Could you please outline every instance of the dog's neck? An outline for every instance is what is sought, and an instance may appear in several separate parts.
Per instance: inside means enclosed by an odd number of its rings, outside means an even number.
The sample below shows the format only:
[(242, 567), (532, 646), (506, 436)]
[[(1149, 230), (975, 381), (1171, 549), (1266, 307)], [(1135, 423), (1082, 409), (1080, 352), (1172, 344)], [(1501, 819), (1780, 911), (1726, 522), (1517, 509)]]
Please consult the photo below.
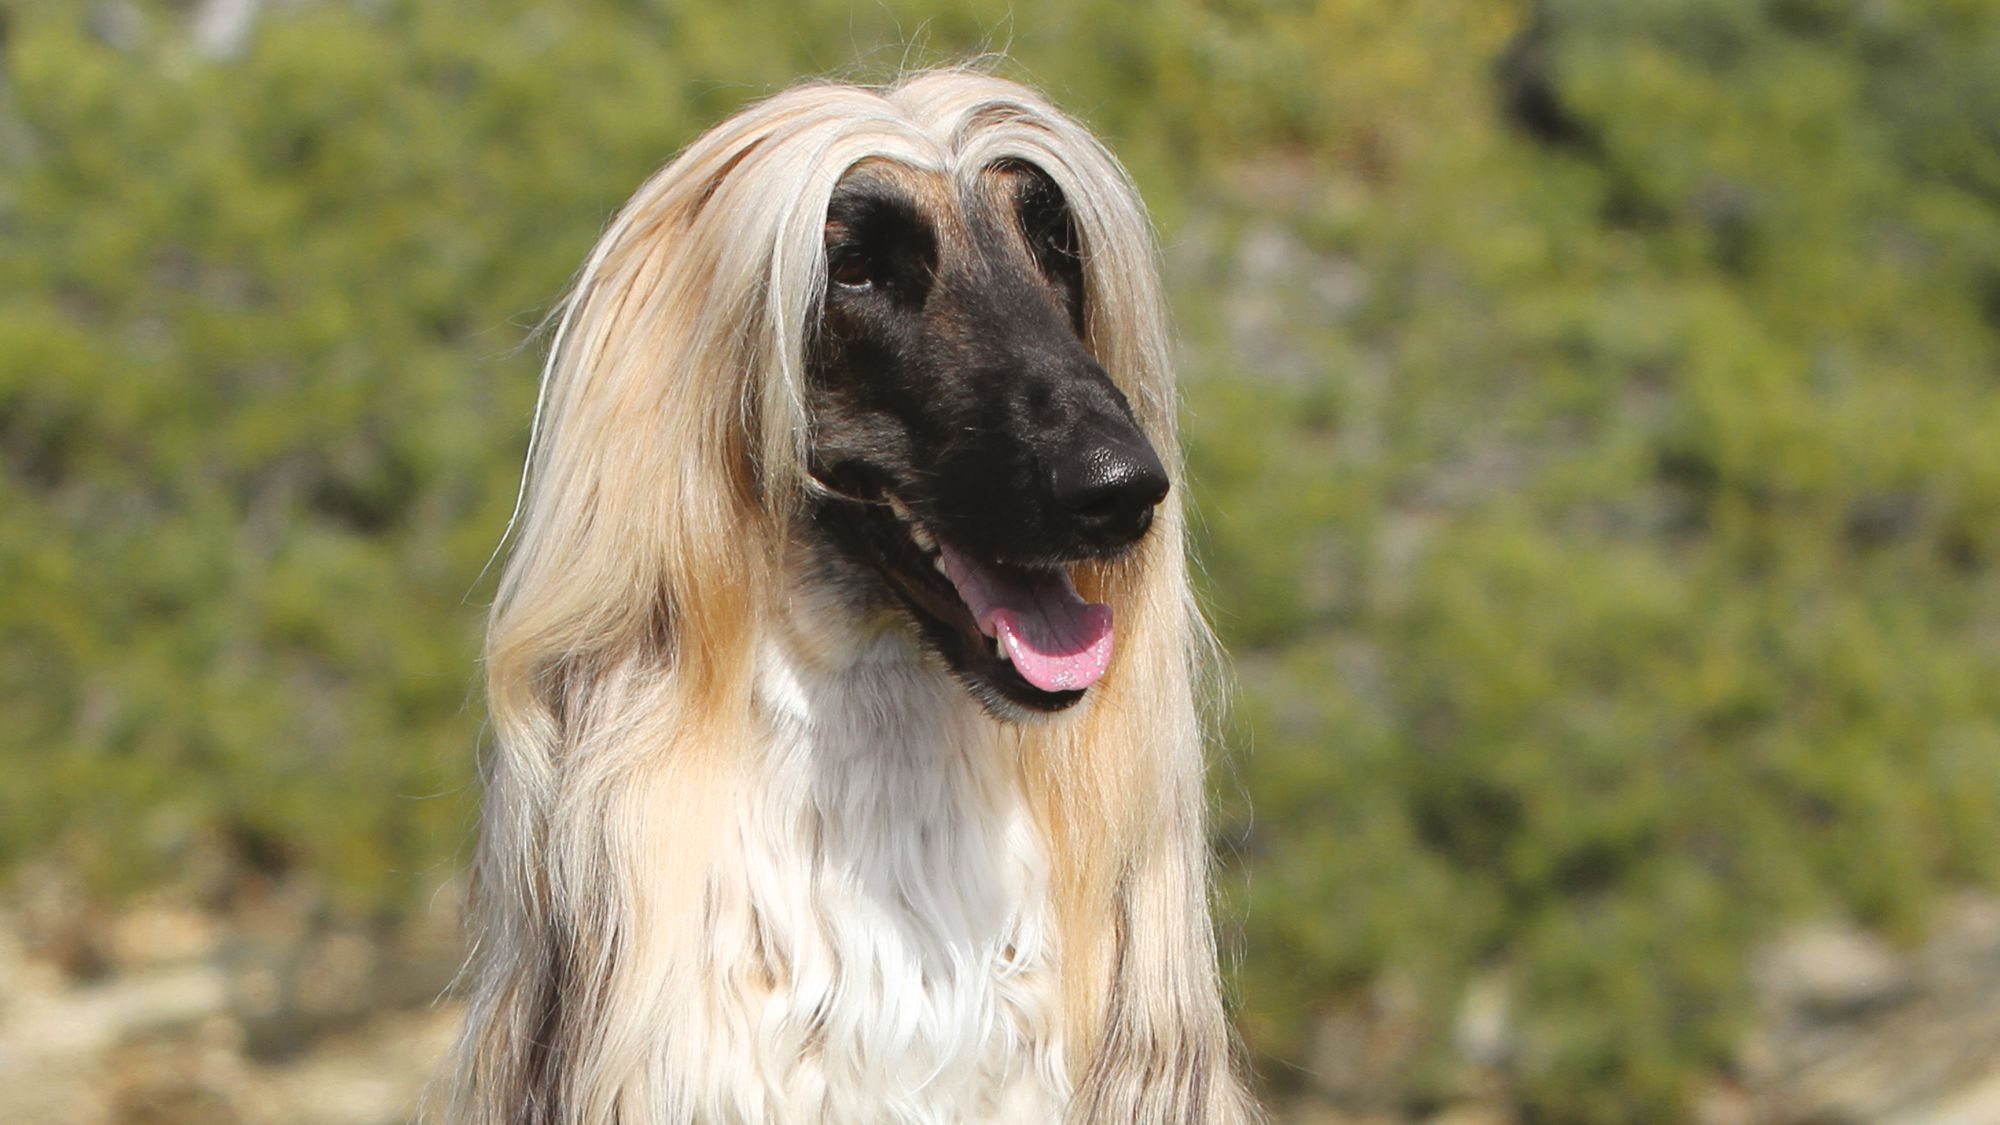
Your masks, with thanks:
[[(750, 772), (757, 782), (738, 808), (725, 859), (754, 939), (749, 948), (773, 983), (768, 994), (718, 996), (739, 1041), (717, 1052), (717, 1066), (761, 1072), (716, 1074), (712, 1090), (764, 1090), (767, 1102), (744, 1119), (990, 1121), (1053, 1119), (1067, 1091), (1062, 1062), (1046, 850), (1014, 777), (1012, 733), (986, 715), (896, 617), (816, 568), (796, 584), (784, 618), (760, 656), (756, 694), (766, 733)], [(741, 946), (717, 955), (743, 957)]]

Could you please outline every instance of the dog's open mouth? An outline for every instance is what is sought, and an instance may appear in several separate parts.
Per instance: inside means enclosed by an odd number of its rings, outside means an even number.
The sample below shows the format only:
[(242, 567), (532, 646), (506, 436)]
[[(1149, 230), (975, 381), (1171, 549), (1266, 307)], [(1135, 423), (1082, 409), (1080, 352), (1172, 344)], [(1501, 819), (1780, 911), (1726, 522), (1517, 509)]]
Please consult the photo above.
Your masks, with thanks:
[(890, 496), (881, 502), (856, 505), (875, 563), (916, 616), (932, 644), (975, 693), (993, 703), (994, 697), (1038, 711), (1056, 711), (1070, 706), (1106, 674), (1113, 652), (1112, 608), (1086, 601), (1078, 594), (1065, 566), (1026, 565), (981, 557), (939, 539), (902, 503)]
[(1108, 606), (1085, 602), (1077, 593), (1067, 573), (1060, 568), (1034, 569), (981, 561), (940, 543), (940, 565), (983, 635), (996, 640), (996, 654), (1009, 661), (1024, 679), (1040, 690), (1053, 692), (1085, 689), (1098, 682), (1108, 667), (1112, 646), (1112, 611)]

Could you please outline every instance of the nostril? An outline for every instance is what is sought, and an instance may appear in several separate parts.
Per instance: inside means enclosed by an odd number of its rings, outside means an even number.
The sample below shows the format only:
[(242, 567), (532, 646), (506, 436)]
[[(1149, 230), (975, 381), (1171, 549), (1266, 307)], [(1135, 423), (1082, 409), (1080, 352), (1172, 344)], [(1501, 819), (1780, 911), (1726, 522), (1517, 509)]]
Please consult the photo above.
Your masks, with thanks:
[(1075, 514), (1089, 520), (1115, 518), (1124, 507), (1124, 503), (1115, 493), (1091, 498), (1072, 508)]

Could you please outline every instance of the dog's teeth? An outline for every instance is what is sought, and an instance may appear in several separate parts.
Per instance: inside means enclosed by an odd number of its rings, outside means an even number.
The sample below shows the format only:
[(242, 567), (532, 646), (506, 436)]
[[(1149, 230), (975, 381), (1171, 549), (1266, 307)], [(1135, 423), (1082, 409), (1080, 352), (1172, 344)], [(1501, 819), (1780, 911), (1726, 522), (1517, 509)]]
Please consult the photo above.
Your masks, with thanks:
[(1007, 649), (1004, 643), (999, 637), (995, 637), (994, 642), (995, 652), (998, 659), (1004, 663), (1011, 663), (1010, 657)]
[(933, 565), (935, 570), (939, 573), (948, 576), (942, 556), (933, 558)]
[(906, 504), (892, 494), (885, 498), (894, 515), (905, 524), (908, 532), (919, 548), (927, 552), (935, 551), (937, 547), (935, 537), (924, 528)]

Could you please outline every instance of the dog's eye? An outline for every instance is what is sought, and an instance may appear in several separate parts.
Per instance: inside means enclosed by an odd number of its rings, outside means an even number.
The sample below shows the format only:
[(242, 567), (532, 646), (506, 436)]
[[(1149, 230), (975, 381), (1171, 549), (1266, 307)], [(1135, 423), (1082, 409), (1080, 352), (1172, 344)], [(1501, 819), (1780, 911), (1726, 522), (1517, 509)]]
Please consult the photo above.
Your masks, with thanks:
[(1047, 252), (1057, 256), (1072, 258), (1079, 256), (1074, 240), (1066, 227), (1058, 227), (1045, 233), (1042, 240)]
[(866, 289), (874, 284), (874, 262), (865, 254), (849, 247), (833, 251), (828, 260), (828, 276), (834, 284), (851, 289)]

